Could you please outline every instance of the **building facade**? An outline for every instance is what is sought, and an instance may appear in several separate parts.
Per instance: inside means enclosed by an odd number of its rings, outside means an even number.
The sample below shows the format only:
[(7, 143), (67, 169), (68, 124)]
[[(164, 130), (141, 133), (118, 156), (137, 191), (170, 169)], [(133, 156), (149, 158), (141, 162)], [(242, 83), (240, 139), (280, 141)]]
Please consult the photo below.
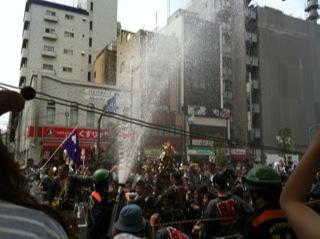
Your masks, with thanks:
[[(75, 102), (83, 102), (83, 92), (96, 87), (92, 82), (94, 78), (94, 62), (99, 53), (104, 49), (106, 45), (116, 40), (117, 28), (117, 1), (111, 0), (79, 1), (78, 7), (74, 7), (43, 0), (28, 0), (25, 7), (22, 44), (19, 87), (32, 86), (37, 92), (38, 97), (48, 94), (71, 100)], [(37, 161), (41, 158), (40, 153), (44, 150), (42, 140), (36, 140), (40, 128), (46, 126), (64, 128), (74, 127), (76, 123), (81, 127), (96, 127), (91, 121), (89, 125), (86, 117), (76, 117), (76, 107), (70, 105), (61, 112), (53, 99), (50, 103), (34, 100), (27, 103), (22, 114), (18, 116), (19, 120), (16, 132), (17, 137), (16, 152), (18, 159), (25, 159), (32, 156)], [(103, 106), (87, 100), (86, 105), (91, 104), (93, 108)], [(34, 133), (33, 137), (28, 137), (30, 129)], [(93, 116), (88, 116), (94, 123)], [(11, 117), (12, 123), (17, 120)], [(75, 89), (79, 91), (71, 94)], [(101, 93), (103, 96), (110, 93)], [(14, 137), (10, 137), (13, 142)]]

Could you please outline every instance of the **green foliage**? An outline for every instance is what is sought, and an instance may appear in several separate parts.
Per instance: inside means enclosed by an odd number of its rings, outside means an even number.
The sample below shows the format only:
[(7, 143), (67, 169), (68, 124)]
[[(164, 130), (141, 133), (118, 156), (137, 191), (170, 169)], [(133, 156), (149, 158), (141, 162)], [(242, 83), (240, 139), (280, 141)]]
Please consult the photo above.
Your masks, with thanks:
[(278, 130), (278, 134), (276, 137), (276, 139), (279, 151), (279, 156), (283, 158), (285, 161), (286, 164), (287, 162), (287, 155), (292, 148), (292, 131), (290, 128), (286, 127), (287, 128), (282, 128)]
[(225, 142), (224, 140), (216, 140), (213, 145), (215, 156), (215, 162), (218, 167), (222, 168), (226, 166), (228, 162), (228, 157), (227, 152), (228, 146)]

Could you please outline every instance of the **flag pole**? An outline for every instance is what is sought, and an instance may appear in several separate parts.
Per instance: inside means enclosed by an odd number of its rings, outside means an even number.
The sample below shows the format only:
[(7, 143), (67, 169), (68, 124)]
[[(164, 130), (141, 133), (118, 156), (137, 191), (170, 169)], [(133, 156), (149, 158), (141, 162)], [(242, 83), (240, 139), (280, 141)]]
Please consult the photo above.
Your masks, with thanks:
[(67, 140), (70, 136), (71, 135), (77, 130), (78, 126), (78, 124), (67, 136), (60, 144), (49, 158), (40, 169), (41, 172), (45, 167), (51, 160), (57, 152)]

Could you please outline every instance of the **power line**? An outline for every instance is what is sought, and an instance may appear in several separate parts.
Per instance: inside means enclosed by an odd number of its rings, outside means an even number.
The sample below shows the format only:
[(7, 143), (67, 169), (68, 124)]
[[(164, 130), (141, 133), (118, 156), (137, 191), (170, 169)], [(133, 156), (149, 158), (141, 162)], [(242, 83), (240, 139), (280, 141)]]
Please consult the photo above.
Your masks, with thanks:
[[(59, 104), (68, 107), (72, 106), (76, 103), (79, 110), (93, 112), (104, 115), (108, 117), (128, 123), (136, 125), (147, 128), (161, 131), (187, 137), (195, 138), (199, 138), (224, 143), (230, 147), (233, 147), (232, 143), (224, 138), (215, 137), (196, 133), (191, 133), (182, 129), (178, 129), (158, 124), (151, 123), (141, 120), (116, 113), (103, 111), (103, 109), (93, 108), (89, 105), (82, 104), (77, 102), (55, 96), (48, 94), (36, 91), (36, 94), (45, 96), (51, 99), (36, 96), (36, 99), (51, 102), (53, 98), (56, 104)], [(280, 151), (278, 147), (264, 145), (260, 144), (252, 144), (250, 145), (244, 142), (236, 141), (240, 145), (237, 147), (244, 146), (251, 148), (263, 148), (269, 150)], [(287, 150), (285, 153), (297, 154), (301, 155), (305, 153), (303, 152), (291, 150)], [(20, 89), (20, 88), (8, 84), (0, 83), (2, 85), (9, 88)], [(305, 146), (306, 148), (309, 146)]]

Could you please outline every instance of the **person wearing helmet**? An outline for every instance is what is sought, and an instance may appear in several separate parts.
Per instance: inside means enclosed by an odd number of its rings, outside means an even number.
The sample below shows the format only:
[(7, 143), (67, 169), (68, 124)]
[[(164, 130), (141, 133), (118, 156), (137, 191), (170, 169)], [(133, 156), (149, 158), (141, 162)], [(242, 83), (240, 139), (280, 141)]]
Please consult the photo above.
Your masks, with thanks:
[(251, 215), (253, 211), (252, 207), (247, 203), (238, 197), (229, 193), (228, 189), (227, 180), (227, 176), (221, 172), (217, 173), (213, 179), (213, 183), (215, 188), (217, 192), (217, 198), (210, 201), (204, 213), (204, 219), (209, 219), (204, 225), (204, 230), (205, 238), (229, 238), (235, 239), (240, 238), (243, 231), (243, 227), (246, 221)]
[(106, 238), (108, 231), (110, 220), (112, 213), (113, 203), (108, 197), (108, 191), (109, 171), (102, 169), (98, 169), (93, 173), (92, 178), (94, 185), (94, 190), (91, 194), (89, 198), (89, 206), (88, 221), (88, 225), (87, 238), (93, 238), (97, 239), (102, 238)]
[(297, 237), (287, 220), (284, 213), (281, 209), (279, 203), (279, 198), (282, 190), (281, 177), (274, 169), (268, 166), (264, 166), (260, 165), (255, 167), (250, 170), (244, 179), (245, 183), (249, 189), (253, 205), (255, 208), (255, 212), (252, 218), (248, 222), (245, 228), (244, 239), (273, 239), (275, 238), (280, 239), (295, 239)]

